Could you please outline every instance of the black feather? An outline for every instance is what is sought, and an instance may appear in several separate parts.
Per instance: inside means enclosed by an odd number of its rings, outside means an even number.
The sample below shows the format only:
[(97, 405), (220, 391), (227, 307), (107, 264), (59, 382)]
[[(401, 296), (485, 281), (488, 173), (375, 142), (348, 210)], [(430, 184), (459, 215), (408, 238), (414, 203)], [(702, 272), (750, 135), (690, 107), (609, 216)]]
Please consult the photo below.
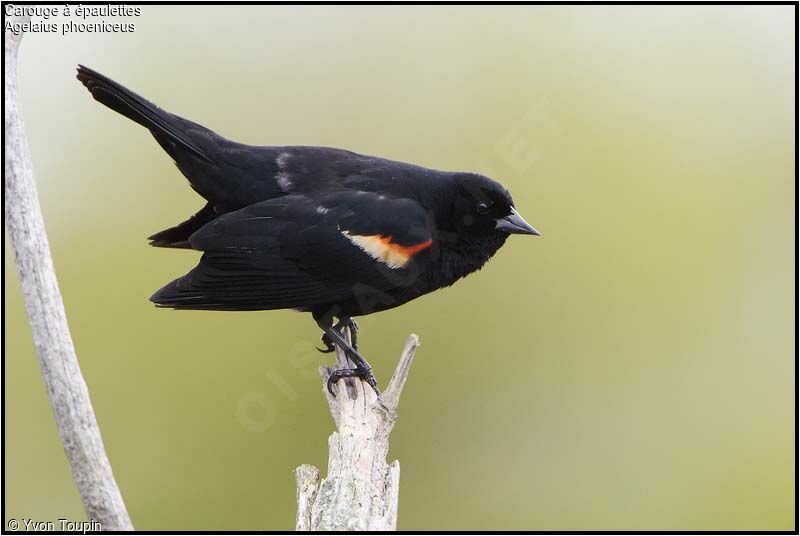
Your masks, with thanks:
[(117, 83), (81, 65), (77, 76), (96, 100), (149, 129), (193, 187), (207, 202), (203, 209), (186, 221), (151, 236), (152, 246), (192, 248), (205, 252), (197, 267), (162, 288), (150, 298), (159, 306), (180, 309), (253, 310), (290, 308), (313, 312), (316, 317), (335, 311), (337, 315), (354, 316), (391, 308), (451, 283), (480, 268), (502, 246), (508, 235), (497, 228), (498, 219), (513, 216), (511, 195), (500, 184), (478, 174), (440, 171), (334, 148), (298, 146), (261, 147), (235, 143), (198, 124), (169, 113)]
[(77, 79), (82, 82), (96, 100), (130, 119), (151, 130), (158, 139), (161, 135), (172, 142), (177, 143), (207, 162), (213, 162), (209, 155), (184, 135), (180, 121), (186, 121), (162, 110), (157, 106), (121, 85), (89, 68), (79, 64), (77, 71)]
[(175, 226), (152, 235), (147, 239), (151, 240), (150, 245), (157, 247), (180, 248), (191, 248), (189, 241), (189, 237), (205, 225), (219, 216), (209, 202), (199, 212), (192, 216), (187, 220)]

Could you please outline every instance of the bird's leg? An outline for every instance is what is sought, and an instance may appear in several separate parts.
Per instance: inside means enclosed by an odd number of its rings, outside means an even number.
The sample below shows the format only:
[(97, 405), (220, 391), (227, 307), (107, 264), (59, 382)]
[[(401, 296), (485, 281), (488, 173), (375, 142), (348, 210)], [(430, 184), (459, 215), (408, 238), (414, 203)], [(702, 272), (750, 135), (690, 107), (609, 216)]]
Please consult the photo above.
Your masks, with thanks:
[(337, 383), (339, 379), (347, 377), (358, 377), (364, 380), (372, 387), (376, 394), (380, 394), (376, 379), (373, 374), (372, 369), (368, 362), (360, 355), (358, 351), (351, 346), (333, 326), (320, 326), (333, 344), (341, 348), (354, 363), (356, 368), (350, 369), (332, 370), (327, 383), (328, 390), (334, 397), (336, 395), (332, 387)]
[(356, 350), (358, 350), (358, 346), (357, 341), (359, 328), (357, 324), (353, 318), (348, 318), (351, 337), (351, 341), (352, 347)]
[[(341, 334), (345, 327), (350, 328), (351, 340), (351, 347), (356, 350), (358, 349), (357, 339), (358, 327), (356, 321), (349, 317), (344, 317), (332, 327)], [(325, 349), (319, 348), (315, 348), (322, 353), (330, 353), (335, 351), (335, 346), (327, 333), (323, 333), (320, 340), (325, 345)]]
[(357, 338), (358, 332), (358, 326), (354, 319), (350, 317), (342, 317), (339, 321), (334, 327), (339, 333), (343, 333), (343, 330), (346, 326), (350, 331), (350, 344), (354, 350), (358, 350)]

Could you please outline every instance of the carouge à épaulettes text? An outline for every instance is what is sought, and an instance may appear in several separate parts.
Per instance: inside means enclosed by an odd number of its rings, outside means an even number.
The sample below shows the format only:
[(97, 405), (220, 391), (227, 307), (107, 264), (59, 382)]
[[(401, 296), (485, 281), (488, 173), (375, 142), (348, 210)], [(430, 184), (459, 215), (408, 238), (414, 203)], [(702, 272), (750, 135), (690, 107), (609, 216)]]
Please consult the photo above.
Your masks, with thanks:
[[(43, 6), (6, 4), (3, 9), (6, 17), (36, 17), (23, 23), (7, 19), (4, 26), (5, 31), (18, 35), (22, 32), (31, 33), (60, 33), (64, 35), (71, 33), (97, 33), (130, 32), (135, 31), (135, 23), (129, 22), (87, 21), (91, 18), (102, 17), (137, 17), (141, 15), (141, 7), (121, 5), (96, 5), (66, 4), (62, 6)], [(58, 16), (69, 17), (69, 20), (60, 24), (51, 19)]]

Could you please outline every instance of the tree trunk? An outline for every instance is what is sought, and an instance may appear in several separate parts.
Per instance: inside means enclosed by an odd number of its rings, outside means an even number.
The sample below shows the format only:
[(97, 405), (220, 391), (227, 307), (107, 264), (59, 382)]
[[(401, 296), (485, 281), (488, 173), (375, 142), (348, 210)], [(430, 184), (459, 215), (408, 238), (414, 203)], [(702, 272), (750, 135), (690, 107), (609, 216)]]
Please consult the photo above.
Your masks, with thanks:
[[(336, 398), (330, 394), (326, 387), (331, 368), (321, 367), (323, 390), (337, 430), (329, 438), (328, 476), (320, 481), (320, 470), (310, 465), (302, 465), (295, 470), (297, 489), (297, 508), (296, 530), (302, 531), (395, 531), (397, 521), (400, 467), (397, 460), (387, 465), (386, 458), (389, 447), (389, 437), (397, 417), (397, 405), (419, 342), (417, 336), (412, 334), (407, 341), (399, 362), (386, 390), (379, 397), (366, 382), (356, 378), (339, 380)], [(337, 368), (350, 368), (343, 352), (337, 349)]]

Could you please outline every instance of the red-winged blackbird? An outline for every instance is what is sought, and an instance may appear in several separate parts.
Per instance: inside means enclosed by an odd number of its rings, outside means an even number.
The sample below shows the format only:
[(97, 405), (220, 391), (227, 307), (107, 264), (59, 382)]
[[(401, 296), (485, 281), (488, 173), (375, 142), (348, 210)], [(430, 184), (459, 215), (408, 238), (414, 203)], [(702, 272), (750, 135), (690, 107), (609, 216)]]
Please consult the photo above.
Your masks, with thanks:
[(333, 372), (328, 388), (342, 377), (360, 376), (378, 390), (368, 362), (339, 333), (344, 325), (355, 328), (352, 317), (392, 308), (452, 283), (481, 268), (512, 234), (540, 234), (518, 214), (508, 191), (501, 184), (476, 173), (439, 171), (333, 148), (306, 146), (251, 146), (229, 141), (201, 125), (169, 113), (117, 83), (90, 69), (79, 65), (77, 76), (96, 100), (150, 130), (155, 139), (173, 159), (194, 190), (207, 201), (204, 207), (190, 219), (150, 237), (152, 246), (195, 249), (204, 252), (197, 267), (159, 290), (150, 299), (162, 308), (216, 310), (256, 310), (291, 309), (310, 312), (322, 330), (327, 352), (340, 345), (357, 367)]

